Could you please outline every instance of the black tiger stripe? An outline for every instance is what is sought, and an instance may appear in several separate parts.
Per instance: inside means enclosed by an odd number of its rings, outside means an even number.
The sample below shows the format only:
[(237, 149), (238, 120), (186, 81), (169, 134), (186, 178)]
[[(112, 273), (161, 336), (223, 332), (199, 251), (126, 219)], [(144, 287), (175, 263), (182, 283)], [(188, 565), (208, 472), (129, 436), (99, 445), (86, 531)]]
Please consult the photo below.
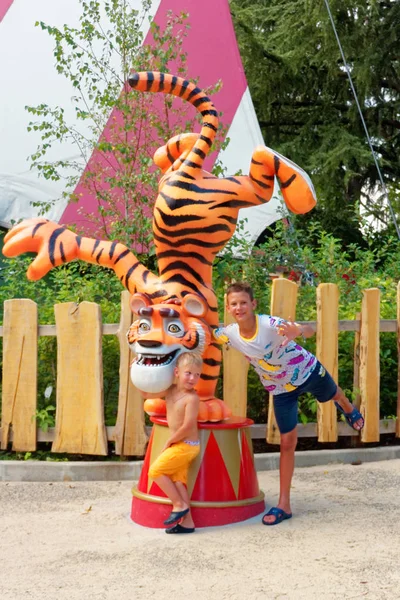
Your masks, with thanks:
[(190, 180), (194, 181), (196, 178), (188, 173), (187, 173), (183, 171), (178, 171), (179, 176), (182, 177), (186, 178)]
[(277, 175), (280, 167), (280, 160), (278, 156), (274, 155), (274, 166), (275, 172)]
[(169, 161), (172, 165), (175, 161), (175, 160), (170, 151), (168, 143), (166, 144), (167, 156)]
[(171, 83), (170, 93), (173, 93), (173, 91), (175, 88), (177, 84), (177, 76), (173, 76), (171, 82)]
[(219, 129), (212, 124), (213, 123), (207, 122), (205, 123), (202, 124), (203, 129), (205, 127), (207, 127), (211, 129), (216, 133), (218, 130)]
[(176, 147), (179, 154), (180, 152), (180, 145), (181, 135), (179, 135), (176, 141)]
[(228, 180), (239, 185), (241, 185), (240, 181), (236, 178), (234, 176), (230, 176), (225, 179)]
[(32, 235), (30, 236), (33, 238), (38, 230), (49, 221), (45, 221), (37, 224), (36, 224), (32, 231)]
[(236, 225), (237, 221), (237, 217), (231, 217), (227, 215), (220, 215), (219, 217), (220, 219), (224, 219), (233, 225)]
[(104, 248), (102, 248), (99, 252), (96, 257), (96, 262), (99, 263), (100, 258), (104, 250)]
[(296, 178), (297, 176), (296, 174), (292, 174), (292, 175), (287, 181), (283, 182), (280, 179), (280, 187), (284, 189), (288, 187)]
[(258, 165), (258, 166), (262, 166), (263, 164), (262, 162), (256, 161), (253, 157), (251, 160), (251, 164)]
[(60, 248), (59, 246), (60, 251), (61, 259), (64, 264), (66, 261), (67, 260), (65, 255), (63, 242), (61, 240), (60, 244)]
[(190, 93), (188, 97), (186, 99), (187, 101), (192, 103), (192, 98), (197, 95), (201, 93), (203, 93), (201, 89), (197, 87), (195, 87)]
[(151, 72), (147, 72), (147, 80), (146, 91), (150, 91), (153, 83), (154, 81), (154, 73), (150, 71)]
[(80, 248), (82, 240), (82, 236), (78, 235), (76, 237), (76, 242), (78, 247)]
[(177, 199), (168, 195), (161, 191), (160, 190), (159, 194), (165, 201), (167, 205), (170, 210), (175, 210), (179, 208), (191, 205), (201, 204), (202, 205), (213, 204), (214, 202), (213, 200), (207, 201), (197, 200), (188, 198), (182, 199)]
[(272, 181), (273, 181), (275, 177), (273, 176), (275, 175), (270, 175), (262, 174), (262, 177), (267, 180)]
[(125, 249), (116, 259), (114, 262), (114, 266), (116, 264), (123, 258), (130, 253), (129, 249)]
[(186, 245), (191, 245), (204, 248), (215, 248), (217, 251), (228, 242), (230, 238), (225, 239), (215, 243), (211, 242), (206, 242), (205, 240), (201, 240), (194, 238), (189, 238), (182, 240), (174, 240), (173, 242), (169, 239), (160, 236), (154, 231), (154, 239), (165, 245), (170, 248), (173, 243), (173, 247), (180, 247)]
[(210, 99), (206, 96), (204, 96), (192, 102), (193, 106), (197, 108), (203, 104), (204, 103), (210, 103)]
[(96, 239), (96, 240), (93, 247), (91, 254), (91, 256), (93, 256), (95, 251), (99, 245), (100, 244), (100, 240)]
[(150, 275), (150, 271), (146, 269), (143, 273), (142, 276), (142, 280), (143, 278), (144, 283), (147, 283), (148, 276)]
[(264, 189), (270, 189), (271, 187), (270, 185), (263, 182), (257, 179), (250, 173), (249, 175), (250, 179), (260, 187)]
[(204, 363), (210, 366), (217, 367), (221, 365), (222, 363), (222, 361), (218, 361), (214, 359), (210, 358), (207, 358), (203, 359), (203, 361)]
[(200, 375), (200, 379), (202, 379), (206, 381), (218, 380), (219, 376), (219, 375), (214, 376), (210, 375), (202, 374)]
[(210, 207), (211, 208), (208, 210), (212, 210), (220, 208), (225, 208), (227, 207), (232, 208), (250, 206), (251, 202), (240, 200), (230, 200), (228, 201), (222, 202), (217, 204), (217, 205)]
[(50, 261), (53, 266), (56, 266), (55, 261), (55, 256), (54, 256), (57, 238), (65, 232), (65, 228), (61, 227), (53, 231), (49, 239), (48, 245), (49, 253), (49, 257)]
[(168, 230), (162, 227), (155, 221), (154, 222), (157, 227), (159, 232), (164, 235), (169, 236), (174, 238), (189, 235), (213, 233), (226, 232), (231, 232), (231, 229), (227, 225), (223, 224), (216, 224), (206, 227), (194, 228), (190, 228), (175, 230)]
[(160, 73), (160, 77), (159, 86), (158, 88), (161, 93), (164, 89), (164, 73)]
[(127, 272), (125, 277), (126, 287), (128, 287), (128, 282), (132, 274), (139, 265), (141, 263), (137, 262), (136, 264), (131, 267), (130, 268)]
[(205, 299), (204, 295), (198, 287), (190, 281), (185, 278), (183, 274), (179, 273), (181, 274), (176, 274), (164, 281), (165, 284), (170, 283), (178, 283), (183, 286), (191, 289), (201, 296), (204, 300)]
[(114, 254), (114, 252), (118, 242), (114, 241), (113, 241), (110, 247), (109, 254), (109, 258), (112, 259)]
[(208, 260), (202, 255), (195, 252), (187, 252), (176, 250), (169, 250), (163, 252), (157, 253), (157, 259), (159, 260), (165, 258), (189, 258), (197, 260), (208, 266), (212, 266), (212, 262)]
[(216, 118), (218, 118), (218, 114), (216, 110), (214, 109), (205, 109), (207, 110), (200, 111), (200, 113), (203, 117), (208, 116), (213, 116)]
[(206, 287), (205, 281), (189, 264), (182, 261), (173, 261), (166, 267), (160, 271), (160, 275), (164, 275), (170, 271), (179, 270), (184, 273), (191, 274), (193, 278), (197, 280), (202, 286)]
[(187, 90), (187, 88), (190, 84), (190, 82), (186, 80), (183, 80), (181, 84), (181, 87), (178, 95), (181, 97), (184, 95)]
[(184, 215), (180, 216), (174, 215), (168, 215), (156, 206), (155, 205), (155, 209), (156, 209), (160, 215), (164, 224), (170, 227), (174, 227), (177, 225), (191, 221), (195, 221), (204, 220), (204, 218), (200, 216), (196, 215)]
[(206, 158), (206, 155), (204, 151), (198, 148), (194, 147), (192, 150), (193, 153), (197, 155), (203, 160)]
[[(183, 162), (182, 159), (181, 160), (183, 163), (186, 167), (195, 168), (201, 168), (201, 164), (194, 163), (193, 161), (189, 161), (188, 159), (184, 159)], [(193, 150), (192, 151), (193, 153)]]
[(233, 195), (237, 196), (237, 193), (226, 190), (204, 188), (197, 185), (182, 181), (178, 179), (166, 182), (168, 187), (179, 187), (177, 188), (182, 189), (199, 194), (217, 194), (215, 195), (222, 194)]
[(167, 291), (164, 289), (162, 289), (152, 293), (151, 294), (147, 293), (146, 294), (149, 298), (150, 299), (154, 299), (167, 296)]
[(210, 138), (202, 134), (199, 137), (199, 139), (205, 142), (211, 147), (213, 142), (212, 141)]

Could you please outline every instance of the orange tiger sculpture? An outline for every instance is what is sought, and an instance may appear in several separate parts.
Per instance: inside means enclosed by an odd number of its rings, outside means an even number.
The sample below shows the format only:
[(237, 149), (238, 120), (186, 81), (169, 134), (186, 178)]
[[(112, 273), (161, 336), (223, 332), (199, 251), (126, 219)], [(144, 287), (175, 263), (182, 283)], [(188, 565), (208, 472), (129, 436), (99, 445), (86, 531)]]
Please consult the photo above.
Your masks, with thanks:
[[(80, 236), (57, 224), (44, 219), (30, 219), (19, 224), (6, 235), (3, 253), (9, 257), (32, 251), (38, 254), (27, 271), (28, 279), (38, 280), (52, 268), (75, 259), (79, 259), (113, 269), (123, 285), (133, 294), (137, 292), (144, 294), (153, 305), (157, 305), (174, 301), (181, 302), (190, 294), (195, 294), (204, 305), (203, 322), (212, 328), (218, 325), (217, 299), (212, 288), (212, 265), (215, 257), (233, 235), (240, 209), (268, 202), (272, 197), (274, 178), (278, 179), (285, 203), (292, 212), (305, 214), (315, 206), (316, 200), (312, 183), (305, 172), (286, 158), (264, 146), (257, 147), (252, 156), (249, 175), (220, 179), (203, 170), (202, 166), (215, 138), (218, 126), (218, 115), (212, 102), (195, 84), (173, 75), (155, 72), (139, 72), (129, 76), (130, 87), (143, 92), (159, 92), (173, 94), (192, 104), (203, 115), (200, 134), (188, 133), (175, 136), (155, 152), (154, 160), (164, 174), (161, 178), (153, 215), (153, 232), (159, 271), (159, 277), (148, 271), (127, 247), (118, 242), (101, 241)], [(204, 367), (197, 390), (202, 400), (213, 400), (221, 363), (221, 350), (215, 342), (204, 345), (203, 358)], [(130, 337), (136, 348), (135, 328)], [(158, 307), (156, 312), (152, 314), (162, 316)], [(156, 366), (152, 378), (157, 377)]]

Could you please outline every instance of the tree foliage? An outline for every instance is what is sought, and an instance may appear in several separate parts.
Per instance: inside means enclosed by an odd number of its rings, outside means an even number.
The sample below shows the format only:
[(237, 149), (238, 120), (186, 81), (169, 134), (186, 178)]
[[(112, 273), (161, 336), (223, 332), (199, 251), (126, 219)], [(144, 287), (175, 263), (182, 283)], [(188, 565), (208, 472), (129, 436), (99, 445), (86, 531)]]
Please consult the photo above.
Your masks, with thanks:
[[(300, 165), (311, 174), (320, 202), (319, 207), (301, 222), (308, 224), (310, 219), (322, 221), (324, 228), (345, 241), (362, 243), (360, 205), (385, 228), (390, 222), (388, 211), (381, 198), (373, 205), (370, 199), (379, 181), (378, 175), (351, 89), (325, 3), (321, 0), (231, 0), (231, 8), (243, 62), (257, 113), (266, 143)], [(392, 200), (398, 209), (400, 163), (400, 61), (398, 41), (400, 37), (400, 3), (393, 0), (330, 0), (330, 8), (354, 83), (365, 120)]]

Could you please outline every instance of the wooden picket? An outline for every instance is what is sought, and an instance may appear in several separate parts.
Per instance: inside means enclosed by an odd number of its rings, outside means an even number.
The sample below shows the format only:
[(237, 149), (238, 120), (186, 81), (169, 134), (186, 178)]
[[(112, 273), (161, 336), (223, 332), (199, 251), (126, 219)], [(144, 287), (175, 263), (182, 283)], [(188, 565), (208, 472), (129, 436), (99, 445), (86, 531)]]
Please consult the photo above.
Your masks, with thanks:
[[(339, 291), (337, 285), (328, 283), (322, 283), (317, 288), (317, 343), (316, 356), (321, 363), (338, 383), (338, 323)], [(318, 403), (317, 407), (318, 421), (318, 442), (336, 442), (338, 438), (337, 427), (337, 415), (336, 408), (333, 402)]]
[(38, 315), (36, 303), (27, 299), (5, 300), (4, 307), (3, 346), (3, 366), (2, 423), (1, 449), (7, 449), (10, 431), (12, 427), (13, 437), (12, 449), (16, 451), (29, 451), (36, 450), (36, 423), (35, 416), (37, 404), (37, 367)]
[(360, 378), (361, 412), (365, 419), (365, 425), (361, 434), (361, 440), (364, 442), (375, 442), (379, 441), (379, 412), (380, 398), (379, 394), (380, 380), (379, 343), (380, 290), (376, 288), (364, 290), (363, 294), (361, 314), (360, 351)]
[[(273, 279), (272, 285), (271, 298), (271, 315), (277, 316), (286, 319), (295, 320), (296, 314), (297, 295), (298, 287), (295, 282), (282, 278)], [(270, 393), (269, 398), (268, 423), (267, 421), (266, 436), (267, 442), (273, 444), (280, 444), (280, 434), (277, 425), (274, 412), (272, 395)]]
[(102, 327), (100, 307), (96, 303), (84, 302), (78, 305), (74, 303), (59, 304), (55, 306), (55, 313), (58, 345), (57, 354), (57, 403), (55, 437), (52, 447), (52, 452), (62, 452), (104, 455), (108, 454), (107, 440), (104, 419), (102, 357)]
[(141, 395), (131, 382), (129, 366), (133, 358), (127, 343), (126, 334), (132, 322), (132, 314), (129, 302), (130, 295), (128, 291), (123, 291), (121, 297), (121, 315), (119, 327), (117, 334), (119, 339), (120, 353), (120, 367), (119, 372), (120, 380), (117, 418), (114, 435), (115, 443), (115, 450), (116, 454), (129, 456), (138, 455), (143, 455), (147, 440), (144, 417), (143, 404), (143, 399)]
[[(129, 367), (132, 356), (126, 341), (126, 333), (132, 320), (128, 292), (122, 292), (120, 323), (113, 325), (102, 324), (100, 307), (94, 303), (84, 302), (78, 305), (72, 303), (55, 306), (56, 326), (38, 324), (37, 306), (32, 300), (7, 300), (4, 305), (4, 323), (0, 330), (3, 340), (3, 370), (2, 415), (0, 434), (1, 449), (7, 449), (11, 440), (13, 451), (34, 451), (38, 441), (53, 441), (53, 452), (107, 455), (109, 441), (114, 441), (116, 454), (128, 456), (143, 456), (149, 430), (145, 426), (142, 397), (130, 381)], [(321, 284), (316, 291), (317, 321), (313, 324), (317, 333), (317, 357), (338, 381), (338, 339), (340, 331), (354, 331), (354, 403), (359, 406), (366, 422), (361, 437), (338, 419), (333, 403), (319, 406), (318, 422), (299, 426), (299, 436), (317, 436), (320, 442), (336, 441), (338, 435), (351, 435), (363, 442), (379, 442), (380, 431), (393, 432), (400, 438), (400, 358), (399, 360), (397, 421), (379, 421), (379, 333), (383, 331), (396, 333), (400, 357), (400, 283), (398, 285), (397, 320), (382, 320), (379, 313), (380, 293), (378, 289), (364, 290), (360, 314), (352, 321), (338, 320), (338, 287), (332, 284)], [(37, 404), (37, 357), (38, 335), (57, 336), (57, 396), (56, 427), (45, 433), (37, 429), (35, 419)], [(120, 381), (116, 427), (105, 427), (103, 402), (102, 335), (117, 335), (120, 348)], [(247, 412), (247, 384), (248, 362), (235, 350), (223, 350), (223, 397), (235, 415), (245, 416)], [(294, 282), (279, 278), (272, 282), (271, 314), (295, 320), (298, 286)], [(277, 444), (280, 439), (273, 411), (273, 402), (270, 400), (267, 428), (267, 442)], [(253, 425), (253, 438), (261, 437), (266, 425)], [(225, 324), (232, 319), (225, 313)]]
[[(234, 348), (230, 348), (225, 345), (223, 347), (223, 367), (226, 374), (223, 378), (223, 396), (224, 400), (232, 411), (232, 414), (239, 416), (247, 416), (247, 379), (249, 366), (248, 362), (242, 354)], [(234, 322), (233, 318), (227, 310), (226, 305), (226, 296), (224, 304), (225, 308), (224, 317), (224, 324), (227, 325)]]

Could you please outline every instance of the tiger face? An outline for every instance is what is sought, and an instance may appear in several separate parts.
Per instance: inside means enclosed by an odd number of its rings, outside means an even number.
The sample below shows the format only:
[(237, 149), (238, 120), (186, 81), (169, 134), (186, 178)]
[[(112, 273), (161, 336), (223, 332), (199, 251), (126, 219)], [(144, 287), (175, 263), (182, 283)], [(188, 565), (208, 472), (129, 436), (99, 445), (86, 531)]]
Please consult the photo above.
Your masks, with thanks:
[(208, 310), (206, 303), (200, 296), (189, 294), (182, 299), (181, 304), (151, 304), (151, 300), (144, 294), (136, 293), (132, 295), (131, 304), (132, 310), (138, 317), (130, 328), (127, 334), (129, 346), (136, 356), (132, 363), (130, 373), (133, 384), (139, 389), (148, 393), (162, 393), (171, 386), (174, 380), (174, 370), (178, 356), (184, 352), (195, 352), (203, 355), (211, 340), (210, 329), (202, 318)]

